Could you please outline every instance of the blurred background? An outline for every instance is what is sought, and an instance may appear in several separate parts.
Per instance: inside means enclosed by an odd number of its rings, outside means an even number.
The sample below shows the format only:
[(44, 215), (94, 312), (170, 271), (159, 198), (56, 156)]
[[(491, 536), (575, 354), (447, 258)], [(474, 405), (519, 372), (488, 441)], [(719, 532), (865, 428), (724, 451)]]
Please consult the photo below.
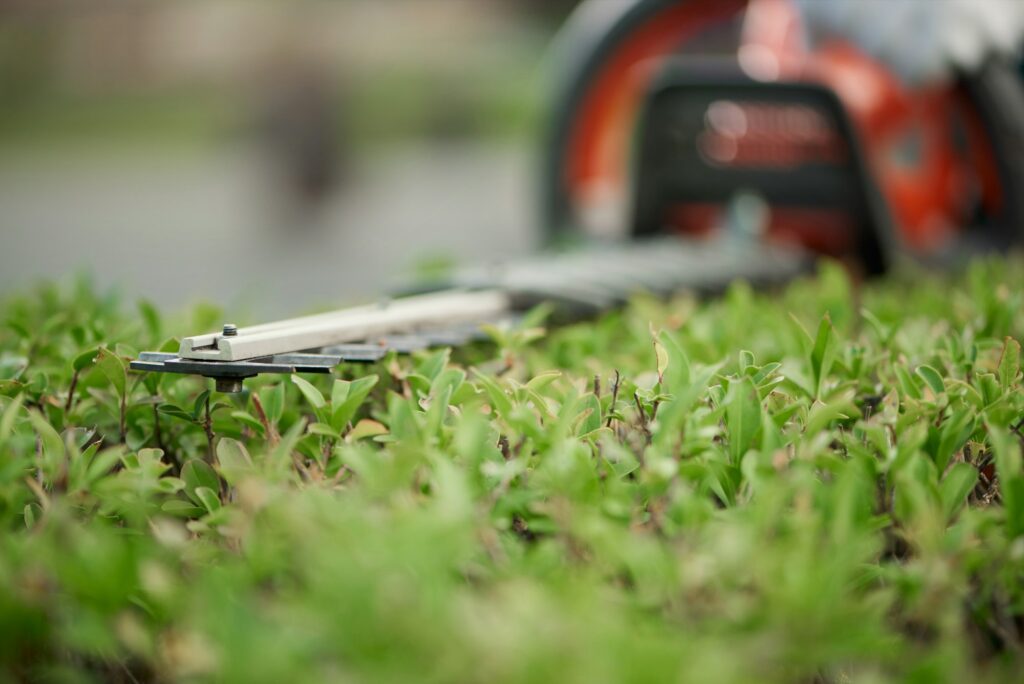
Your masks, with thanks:
[[(1021, 46), (1024, 42), (1024, 0), (708, 0), (697, 2), (594, 0), (581, 8), (565, 35), (571, 48), (552, 60), (550, 44), (578, 0), (0, 0), (0, 289), (25, 288), (32, 280), (88, 274), (98, 283), (173, 309), (199, 299), (221, 305), (231, 319), (248, 320), (364, 301), (431, 271), (523, 255), (541, 243), (538, 225), (542, 209), (552, 236), (568, 225), (572, 237), (674, 232), (697, 236), (729, 226), (735, 197), (757, 195), (766, 209), (749, 235), (797, 243), (836, 256), (853, 256), (881, 271), (881, 244), (893, 236), (921, 258), (936, 260), (964, 253), (961, 236), (999, 248), (1024, 241), (1024, 144)], [(722, 90), (711, 102), (646, 119), (647, 103), (692, 96), (694, 84), (721, 84), (724, 64), (750, 82), (791, 81), (824, 86), (836, 94), (858, 133), (851, 138), (870, 173), (866, 182), (835, 139), (798, 164), (782, 153), (828, 128), (787, 104)], [(885, 205), (861, 200), (877, 187)], [(561, 79), (557, 97), (545, 79)], [(870, 250), (855, 235), (875, 236)], [(549, 133), (541, 160), (541, 126)]]
[(372, 0), (269, 2), (254, 0), (105, 0), (73, 1), (6, 0), (0, 12), (0, 291), (23, 288), (36, 279), (89, 273), (101, 287), (115, 285), (130, 298), (143, 297), (174, 308), (202, 298), (247, 317), (278, 315), (365, 299), (425, 268), (527, 252), (535, 245), (533, 183), (546, 47), (574, 4), (573, 0)]

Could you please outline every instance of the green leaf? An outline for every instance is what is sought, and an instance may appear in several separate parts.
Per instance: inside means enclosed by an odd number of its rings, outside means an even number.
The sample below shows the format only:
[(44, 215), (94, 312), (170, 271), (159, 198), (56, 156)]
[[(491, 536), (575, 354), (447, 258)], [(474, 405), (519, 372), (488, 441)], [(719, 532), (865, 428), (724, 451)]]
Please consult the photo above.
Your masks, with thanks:
[(4, 323), (8, 328), (17, 334), (21, 339), (30, 339), (32, 335), (28, 328), (20, 322), (15, 320), (8, 320)]
[(299, 389), (308, 402), (318, 411), (326, 406), (326, 401), (320, 391), (309, 382), (297, 375), (292, 375), (291, 380)]
[(755, 356), (751, 351), (745, 350), (741, 350), (739, 353), (739, 368), (741, 373), (746, 373), (747, 370), (755, 366)]
[(91, 461), (88, 466), (86, 473), (86, 484), (91, 486), (107, 475), (122, 458), (124, 451), (124, 447), (118, 446), (98, 453)]
[(24, 402), (24, 395), (17, 395), (5, 409), (0, 419), (0, 445), (4, 444), (11, 435), (16, 418), (21, 409)]
[(22, 356), (0, 354), (0, 377), (6, 380), (16, 380), (21, 379), (28, 364), (28, 359)]
[(985, 407), (991, 406), (1000, 400), (1004, 394), (998, 380), (994, 374), (990, 373), (979, 373), (975, 379), (976, 386), (983, 398)]
[(265, 388), (259, 392), (260, 399), (268, 420), (272, 425), (276, 425), (280, 420), (283, 414), (285, 402), (285, 385), (282, 383), (278, 383), (271, 387)]
[(726, 400), (726, 425), (729, 436), (729, 451), (732, 463), (738, 464), (743, 455), (751, 448), (761, 427), (761, 420), (762, 414), (760, 402), (755, 389), (749, 377), (731, 382)]
[(940, 433), (939, 441), (935, 453), (935, 463), (940, 472), (944, 471), (952, 456), (964, 447), (974, 430), (975, 422), (973, 413), (968, 408), (961, 408), (952, 412), (952, 415), (943, 423)]
[(330, 423), (336, 432), (341, 432), (353, 419), (356, 413), (380, 378), (376, 375), (369, 375), (350, 382), (339, 380), (335, 381), (335, 390), (333, 394), (339, 396), (344, 396), (344, 400), (339, 403), (332, 403), (332, 413)]
[(656, 357), (658, 378), (660, 383), (664, 383), (664, 374), (668, 367), (669, 361), (669, 354), (660, 340), (658, 335), (654, 335), (653, 343)]
[(352, 382), (337, 379), (332, 386), (331, 403), (332, 408), (335, 412), (345, 401), (349, 395)]
[(387, 434), (388, 430), (384, 425), (376, 421), (369, 419), (361, 419), (346, 436), (350, 441), (356, 441), (368, 437), (372, 437)]
[(669, 392), (676, 392), (691, 384), (691, 365), (688, 356), (672, 335), (665, 331), (661, 331), (657, 336), (658, 346), (665, 357), (663, 367), (661, 358), (659, 355), (659, 378)]
[(340, 439), (340, 434), (329, 425), (324, 423), (315, 422), (308, 425), (307, 430), (312, 434), (329, 437), (333, 439)]
[(93, 348), (82, 352), (75, 356), (72, 362), (72, 369), (77, 372), (79, 372), (92, 365), (99, 352), (99, 348)]
[(65, 459), (66, 451), (63, 439), (39, 411), (31, 410), (29, 414), (32, 424), (41, 442), (42, 460), (39, 465), (50, 483), (53, 484), (58, 476)]
[(451, 352), (450, 348), (442, 348), (436, 352), (427, 356), (417, 366), (417, 373), (427, 378), (429, 382), (433, 382), (444, 369), (449, 359)]
[(477, 382), (482, 385), (486, 394), (490, 401), (492, 407), (498, 414), (506, 417), (511, 414), (513, 405), (511, 400), (501, 385), (499, 381), (477, 371), (476, 376)]
[(280, 442), (269, 453), (263, 461), (263, 470), (265, 474), (276, 479), (290, 477), (294, 474), (290, 467), (292, 460), (292, 453), (305, 432), (307, 422), (303, 419), (294, 422), (282, 436)]
[(180, 340), (174, 337), (172, 337), (165, 340), (157, 349), (157, 351), (168, 353), (174, 353), (178, 351), (180, 347)]
[(988, 438), (994, 452), (996, 469), (1005, 512), (1007, 529), (1011, 538), (1024, 534), (1024, 458), (1022, 460), (1021, 445), (1015, 434), (1002, 427), (988, 422), (987, 427)]
[(604, 435), (600, 438), (601, 454), (610, 467), (616, 477), (622, 478), (637, 470), (640, 466), (639, 460), (631, 450), (625, 448), (616, 440), (609, 435)]
[(905, 398), (920, 399), (922, 398), (921, 390), (907, 369), (897, 360), (893, 365), (893, 370), (897, 376), (901, 391)]
[(250, 428), (257, 432), (260, 436), (265, 437), (263, 425), (257, 418), (245, 411), (235, 410), (230, 413), (231, 417), (245, 424)]
[(431, 381), (428, 377), (417, 373), (408, 373), (404, 378), (413, 392), (415, 396), (422, 397), (428, 395), (430, 391)]
[(196, 496), (196, 488), (204, 487), (218, 492), (220, 488), (220, 480), (213, 468), (204, 461), (197, 459), (189, 459), (182, 468), (181, 477), (185, 484), (185, 492), (195, 503), (202, 503)]
[(593, 393), (582, 396), (577, 405), (578, 415), (584, 415), (577, 431), (577, 435), (585, 435), (599, 429), (602, 425), (601, 405), (597, 397)]
[(195, 422), (192, 414), (173, 404), (166, 403), (158, 405), (157, 410), (161, 413), (190, 423)]
[(417, 411), (413, 410), (414, 401), (403, 397), (395, 393), (390, 393), (388, 397), (388, 425), (390, 433), (397, 439), (406, 440), (412, 444), (418, 444), (421, 440), (421, 433), (419, 424), (416, 418)]
[(968, 403), (976, 410), (982, 410), (986, 405), (984, 399), (979, 391), (971, 385), (961, 380), (955, 379), (949, 379), (950, 394), (955, 396)]
[(194, 489), (194, 497), (208, 512), (212, 513), (221, 508), (221, 503), (219, 497), (212, 488), (201, 486)]
[(828, 375), (834, 360), (836, 343), (834, 329), (828, 314), (821, 319), (811, 353), (811, 364), (816, 396), (820, 394), (824, 378)]
[(557, 370), (550, 370), (537, 374), (527, 382), (526, 387), (533, 391), (540, 392), (556, 380), (562, 376), (562, 372)]
[(781, 368), (782, 364), (778, 362), (770, 362), (763, 366), (755, 373), (751, 377), (756, 386), (761, 387), (763, 383), (770, 383), (774, 384), (779, 380), (784, 380), (779, 376), (772, 376)]
[(951, 519), (965, 503), (967, 497), (976, 485), (978, 478), (978, 472), (975, 466), (961, 462), (954, 465), (945, 476), (940, 484), (940, 496), (946, 518)]
[(826, 402), (816, 401), (810, 409), (804, 431), (807, 436), (815, 436), (826, 429), (834, 421), (848, 419), (853, 416), (859, 415), (859, 410), (848, 395), (832, 399)]
[(941, 374), (935, 369), (928, 365), (921, 365), (916, 370), (917, 375), (922, 378), (931, 389), (936, 396), (942, 395), (945, 391), (945, 386)]
[(182, 499), (170, 499), (161, 504), (161, 510), (169, 515), (176, 517), (189, 518), (197, 518), (205, 514), (206, 510), (187, 501)]
[(207, 389), (201, 392), (194, 400), (192, 409), (191, 416), (194, 421), (199, 421), (202, 416), (204, 415), (206, 403), (211, 395), (211, 391)]
[[(216, 448), (217, 460), (220, 473), (228, 484), (234, 486), (238, 484), (242, 479), (253, 471), (253, 462), (244, 444), (236, 440), (228, 438), (220, 438)], [(199, 480), (195, 480), (198, 485)]]
[(1017, 378), (1020, 371), (1020, 364), (1021, 344), (1011, 337), (1005, 337), (1004, 344), (998, 368), (998, 373), (1000, 384), (1004, 391), (1008, 390), (1016, 384)]
[(119, 357), (108, 349), (102, 347), (97, 351), (96, 362), (97, 365), (110, 382), (115, 389), (119, 397), (124, 397), (126, 392), (127, 378), (127, 374), (124, 361)]
[(889, 345), (893, 332), (892, 328), (884, 324), (872, 313), (866, 309), (861, 309), (861, 316), (867, 322), (874, 333), (878, 342), (885, 346)]
[[(444, 395), (449, 399), (465, 381), (466, 373), (460, 369), (452, 368), (443, 371), (436, 376), (433, 381), (429, 390), (430, 397), (439, 398)], [(447, 406), (447, 400), (443, 403)]]
[[(123, 360), (129, 358), (134, 358), (138, 356), (138, 349), (131, 345), (123, 342), (119, 342), (115, 344), (114, 351), (116, 355)], [(127, 363), (125, 363), (126, 367)]]
[(33, 502), (25, 505), (23, 509), (23, 516), (25, 527), (30, 530), (35, 526), (36, 522), (42, 515), (42, 508), (38, 504)]

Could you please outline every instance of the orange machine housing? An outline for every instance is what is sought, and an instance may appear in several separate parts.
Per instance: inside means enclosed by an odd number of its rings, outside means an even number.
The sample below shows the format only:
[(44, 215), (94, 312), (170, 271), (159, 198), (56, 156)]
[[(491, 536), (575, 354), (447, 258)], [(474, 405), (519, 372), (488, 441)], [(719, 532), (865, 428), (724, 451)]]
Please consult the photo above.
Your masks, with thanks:
[[(564, 172), (571, 203), (584, 207), (599, 190), (628, 187), (630, 143), (634, 125), (659, 60), (675, 55), (697, 36), (727, 22), (743, 22), (736, 60), (749, 76), (759, 80), (795, 81), (825, 85), (836, 93), (852, 121), (869, 170), (888, 209), (899, 240), (911, 250), (925, 252), (942, 247), (977, 210), (996, 211), (1002, 201), (994, 159), (981, 126), (969, 105), (952, 84), (917, 89), (906, 85), (880, 63), (846, 41), (828, 40), (808, 49), (797, 11), (789, 0), (688, 0), (666, 6), (631, 33), (605, 62), (583, 99), (570, 139)], [(768, 227), (769, 237), (797, 240), (819, 251), (837, 252), (844, 246), (823, 237), (837, 232), (819, 230), (822, 225), (841, 223), (843, 218), (815, 210), (776, 211)], [(690, 205), (677, 207), (671, 214), (676, 230), (689, 233), (707, 232), (715, 221), (716, 207)], [(755, 159), (772, 132), (763, 126), (750, 129), (735, 141), (742, 153), (736, 163)], [(773, 144), (774, 158), (781, 162), (794, 157)], [(816, 148), (824, 154), (830, 153), (827, 143)]]

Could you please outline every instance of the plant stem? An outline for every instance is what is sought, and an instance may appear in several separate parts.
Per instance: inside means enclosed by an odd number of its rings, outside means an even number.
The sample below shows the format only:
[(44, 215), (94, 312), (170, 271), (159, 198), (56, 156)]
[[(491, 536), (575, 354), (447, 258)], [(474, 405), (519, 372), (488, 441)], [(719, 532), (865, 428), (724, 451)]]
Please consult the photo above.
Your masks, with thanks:
[(162, 440), (162, 433), (158, 408), (157, 404), (153, 403), (154, 427), (154, 439), (158, 448), (165, 453), (167, 453)]
[(79, 377), (79, 370), (74, 370), (69, 387), (68, 395), (65, 406), (65, 416), (69, 413), (72, 407), (74, 397)]
[(120, 397), (120, 417), (119, 421), (120, 437), (121, 443), (126, 443), (126, 420), (127, 406), (126, 402), (127, 392)]
[(204, 418), (202, 425), (208, 444), (208, 449), (207, 462), (212, 463), (214, 454), (214, 440), (215, 436), (212, 429), (212, 420), (210, 410), (210, 400), (208, 394), (205, 401), (205, 409)]
[(615, 405), (617, 401), (621, 380), (619, 371), (616, 368), (615, 373), (615, 378), (612, 385), (612, 393), (611, 402), (609, 408), (609, 415), (606, 422), (606, 427), (611, 427), (613, 418), (612, 415), (615, 409)]
[(258, 395), (254, 391), (251, 395), (254, 408), (257, 414), (258, 419), (264, 428), (266, 436), (272, 447), (279, 443), (280, 437), (276, 429), (269, 421)]

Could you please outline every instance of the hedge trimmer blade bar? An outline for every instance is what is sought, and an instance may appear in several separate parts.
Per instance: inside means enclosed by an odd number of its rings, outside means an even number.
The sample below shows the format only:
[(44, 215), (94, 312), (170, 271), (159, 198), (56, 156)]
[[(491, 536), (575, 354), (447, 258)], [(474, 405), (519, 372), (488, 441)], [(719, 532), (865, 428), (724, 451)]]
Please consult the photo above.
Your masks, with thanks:
[(585, 318), (625, 303), (632, 294), (641, 291), (664, 295), (685, 289), (708, 293), (721, 291), (738, 278), (761, 284), (774, 284), (787, 281), (808, 269), (809, 261), (802, 251), (742, 241), (690, 242), (674, 237), (622, 245), (605, 245), (578, 252), (545, 256), (460, 272), (435, 291), (337, 311), (242, 328), (228, 324), (219, 332), (183, 338), (178, 353), (144, 352), (130, 364), (133, 370), (193, 374), (216, 379), (218, 391), (240, 391), (243, 379), (263, 373), (327, 373), (339, 364), (376, 362), (390, 352), (407, 353), (435, 346), (458, 346), (481, 338), (483, 324), (507, 324), (541, 302), (552, 303), (560, 320)]

